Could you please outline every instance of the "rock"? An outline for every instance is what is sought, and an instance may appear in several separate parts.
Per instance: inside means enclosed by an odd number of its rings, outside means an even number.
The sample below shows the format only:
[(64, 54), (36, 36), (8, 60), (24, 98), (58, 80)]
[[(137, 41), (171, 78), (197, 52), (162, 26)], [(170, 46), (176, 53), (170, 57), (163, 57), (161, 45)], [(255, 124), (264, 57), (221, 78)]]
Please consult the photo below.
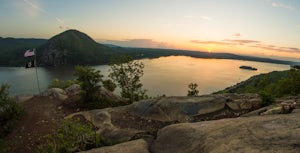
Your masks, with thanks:
[(224, 119), (211, 121), (207, 121), (195, 123), (184, 123), (171, 125), (159, 130), (157, 138), (152, 145), (151, 151), (155, 153), (164, 153), (168, 152), (185, 153), (187, 152), (192, 153), (208, 153), (231, 152), (238, 152), (265, 153), (274, 152), (283, 153), (291, 153), (300, 152), (300, 112), (298, 111), (289, 114), (282, 114), (265, 116), (245, 117), (229, 119)]
[[(66, 117), (71, 118), (79, 116), (90, 122), (98, 128), (97, 133), (106, 138), (115, 142), (126, 141), (139, 138), (155, 137), (158, 130), (165, 126), (180, 122), (184, 123), (187, 122), (192, 122), (232, 117), (237, 117), (241, 114), (246, 113), (253, 110), (244, 110), (240, 109), (240, 103), (236, 102), (241, 98), (245, 99), (245, 95), (235, 95), (230, 94), (226, 95), (207, 95), (196, 97), (169, 97), (154, 99), (143, 100), (126, 106), (101, 109), (75, 113)], [(251, 100), (247, 101), (251, 106)], [(252, 98), (257, 98), (257, 96), (253, 96)], [(228, 100), (229, 96), (232, 100)]]
[[(228, 117), (237, 117), (241, 114), (246, 113), (258, 108), (257, 104), (259, 99), (258, 95), (252, 94), (220, 94), (218, 95), (205, 95), (197, 97), (168, 97), (157, 99), (144, 100), (134, 103), (128, 107), (129, 112), (142, 117), (154, 120), (165, 121), (187, 122), (191, 122), (205, 120), (216, 119)], [(241, 113), (235, 113), (239, 111)]]
[(63, 89), (57, 88), (52, 88), (50, 89), (49, 89), (45, 91), (42, 93), (40, 94), (43, 96), (49, 96), (47, 97), (58, 99), (63, 101), (64, 100), (68, 98), (67, 94)]
[[(75, 118), (79, 116), (81, 116), (86, 120), (90, 122), (96, 127), (97, 127), (97, 134), (102, 135), (100, 136), (113, 142), (121, 142), (128, 141), (133, 138), (136, 134), (143, 132), (143, 131), (137, 128), (121, 128), (116, 124), (112, 123), (112, 117), (114, 110), (111, 108), (107, 108), (105, 109), (101, 109), (75, 113), (68, 116), (65, 118)], [(117, 117), (122, 117), (120, 116), (114, 116), (114, 118)], [(119, 115), (122, 112), (118, 112)]]
[(70, 96), (77, 95), (79, 94), (81, 90), (81, 86), (78, 84), (74, 84), (70, 86), (65, 89), (65, 91), (68, 93), (66, 94)]
[(131, 141), (115, 145), (111, 146), (103, 147), (90, 150), (86, 151), (78, 152), (81, 153), (150, 153), (148, 149), (149, 147), (148, 143), (143, 139), (139, 139), (137, 140)]
[(109, 100), (113, 102), (124, 102), (125, 100), (119, 96), (114, 94), (110, 91), (104, 88), (101, 88), (99, 92), (100, 96), (104, 97), (104, 98)]

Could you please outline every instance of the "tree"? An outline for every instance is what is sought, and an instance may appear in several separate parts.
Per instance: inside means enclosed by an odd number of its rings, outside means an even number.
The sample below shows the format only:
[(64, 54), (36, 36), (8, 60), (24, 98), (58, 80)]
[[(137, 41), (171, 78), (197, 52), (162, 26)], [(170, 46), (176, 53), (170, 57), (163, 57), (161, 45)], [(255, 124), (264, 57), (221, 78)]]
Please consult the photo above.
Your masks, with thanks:
[(112, 80), (108, 79), (106, 80), (104, 80), (102, 81), (103, 87), (112, 92), (114, 91), (117, 86), (116, 85)]
[[(13, 128), (19, 119), (21, 119), (22, 116), (24, 112), (22, 108), (17, 104), (15, 100), (10, 97), (9, 96), (9, 91), (8, 93), (9, 86), (6, 84), (2, 84), (0, 88), (0, 139), (8, 134)], [(1, 148), (0, 150), (1, 152)]]
[(101, 82), (102, 80), (103, 75), (100, 74), (100, 70), (96, 70), (90, 67), (84, 66), (75, 66), (75, 74), (73, 75), (77, 76), (77, 79), (80, 83), (82, 90), (83, 90), (82, 95), (82, 100), (86, 103), (91, 103), (95, 102), (99, 100), (99, 95), (98, 93), (101, 87), (99, 84), (100, 80)]
[(146, 98), (146, 90), (143, 90), (142, 87), (143, 85), (140, 80), (143, 75), (144, 71), (143, 72), (144, 65), (143, 63), (138, 61), (134, 61), (131, 56), (120, 56), (120, 57), (114, 60), (110, 66), (110, 72), (109, 76), (113, 81), (117, 82), (117, 84), (121, 89), (121, 96), (125, 98), (129, 98), (131, 102)]
[(187, 96), (198, 96), (199, 90), (197, 90), (198, 85), (195, 83), (190, 83), (188, 86), (189, 88)]

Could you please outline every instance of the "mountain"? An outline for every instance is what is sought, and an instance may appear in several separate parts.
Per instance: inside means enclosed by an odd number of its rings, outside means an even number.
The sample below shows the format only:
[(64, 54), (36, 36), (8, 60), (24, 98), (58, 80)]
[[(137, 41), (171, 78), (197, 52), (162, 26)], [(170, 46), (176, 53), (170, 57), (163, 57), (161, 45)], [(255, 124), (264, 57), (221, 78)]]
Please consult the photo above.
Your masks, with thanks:
[(91, 65), (108, 63), (109, 58), (111, 57), (113, 53), (111, 48), (96, 42), (91, 38), (87, 35), (79, 31), (75, 30), (68, 30), (55, 36), (50, 39), (43, 45), (37, 49), (41, 52), (38, 54), (41, 63), (47, 65), (51, 66), (66, 65), (78, 65), (76, 64), (85, 65)]
[(37, 48), (37, 57), (39, 66), (59, 66), (64, 65), (68, 66), (79, 65), (96, 65), (109, 63), (109, 59), (114, 56), (118, 56), (123, 54), (130, 55), (135, 59), (152, 58), (156, 58), (164, 56), (188, 56), (198, 58), (232, 59), (241, 60), (257, 61), (262, 62), (293, 65), (299, 64), (295, 62), (249, 56), (245, 56), (227, 53), (212, 53), (197, 51), (193, 51), (169, 49), (145, 48), (131, 48), (121, 47), (111, 44), (102, 45), (96, 42), (89, 36), (77, 30), (67, 30), (53, 37), (48, 40), (44, 39), (30, 39), (0, 38), (0, 66), (24, 66), (26, 60), (23, 56), (26, 49)]
[(25, 50), (30, 49), (43, 44), (47, 41), (46, 39), (42, 39), (26, 38), (4, 38), (0, 37), (0, 66), (21, 66), (25, 65), (25, 63), (24, 54)]

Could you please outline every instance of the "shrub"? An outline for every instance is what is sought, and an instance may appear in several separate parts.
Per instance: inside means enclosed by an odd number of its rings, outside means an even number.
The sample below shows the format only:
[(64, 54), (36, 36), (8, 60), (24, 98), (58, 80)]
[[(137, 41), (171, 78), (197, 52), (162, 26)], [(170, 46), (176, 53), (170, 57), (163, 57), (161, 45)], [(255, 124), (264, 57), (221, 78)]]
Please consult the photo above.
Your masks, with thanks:
[(144, 68), (144, 64), (143, 63), (138, 61), (134, 61), (132, 57), (128, 56), (120, 56), (120, 57), (114, 60), (110, 66), (110, 72), (109, 76), (112, 80), (116, 82), (117, 84), (121, 89), (121, 95), (122, 97), (130, 99), (130, 102), (137, 101), (142, 99), (146, 99), (148, 97), (146, 94), (146, 90), (142, 89), (143, 84), (141, 82), (141, 77), (142, 77), (144, 73), (143, 68)]
[(59, 88), (64, 89), (74, 84), (76, 84), (79, 82), (76, 80), (65, 80), (67, 81), (57, 79), (56, 77), (54, 80), (53, 78), (53, 81), (49, 84), (48, 88)]
[(261, 107), (263, 107), (273, 104), (275, 101), (274, 97), (269, 93), (264, 91), (261, 91), (263, 92), (259, 92), (261, 93), (259, 94), (261, 98), (262, 102), (261, 103)]
[(102, 82), (104, 87), (105, 88), (110, 91), (113, 92), (117, 86), (116, 85), (112, 80), (108, 79), (107, 80), (103, 80)]
[(81, 98), (82, 102), (85, 103), (92, 103), (96, 102), (100, 100), (99, 93), (99, 91), (101, 87), (99, 84), (102, 79), (103, 75), (101, 75), (99, 70), (96, 70), (90, 67), (86, 66), (76, 66), (75, 69), (75, 74), (73, 75), (77, 76), (77, 80), (80, 84), (82, 89)]
[(0, 138), (1, 138), (5, 136), (10, 132), (11, 132), (13, 128), (19, 119), (21, 119), (22, 116), (24, 112), (22, 108), (17, 104), (15, 100), (10, 97), (9, 96), (8, 90), (9, 86), (6, 84), (2, 84), (0, 88)]
[(101, 145), (101, 141), (100, 137), (96, 135), (95, 131), (93, 131), (93, 126), (89, 123), (83, 123), (78, 120), (72, 119), (66, 119), (59, 128), (57, 132), (54, 134), (48, 135), (47, 142), (47, 144), (38, 146), (38, 149), (40, 153), (69, 153), (77, 151), (81, 151), (89, 149), (92, 147), (98, 147)]
[(198, 85), (195, 83), (190, 83), (188, 86), (189, 88), (187, 96), (197, 96), (199, 92), (199, 90), (197, 90)]

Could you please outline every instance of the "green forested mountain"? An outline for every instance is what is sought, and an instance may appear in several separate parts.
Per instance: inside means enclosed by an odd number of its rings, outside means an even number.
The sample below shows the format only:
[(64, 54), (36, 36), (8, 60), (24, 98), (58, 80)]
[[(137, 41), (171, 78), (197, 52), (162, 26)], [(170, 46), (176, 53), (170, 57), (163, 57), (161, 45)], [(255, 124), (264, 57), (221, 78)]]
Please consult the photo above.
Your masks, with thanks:
[(25, 64), (24, 53), (27, 49), (30, 49), (41, 45), (43, 44), (48, 40), (44, 39), (22, 38), (1, 38), (0, 36), (0, 66), (22, 66)]
[(28, 39), (0, 38), (0, 66), (23, 66), (25, 63), (24, 52), (28, 49), (37, 48), (37, 54), (38, 64), (42, 66), (79, 65), (90, 65), (107, 64), (111, 58), (111, 57), (123, 54), (131, 55), (134, 59), (151, 58), (155, 58), (165, 56), (189, 56), (199, 58), (233, 59), (254, 61), (292, 65), (297, 64), (294, 62), (249, 56), (244, 56), (227, 53), (211, 53), (196, 51), (192, 51), (168, 49), (142, 48), (126, 48), (113, 45), (103, 45), (94, 41), (94, 40), (87, 35), (77, 30), (67, 30), (47, 40), (43, 39)]
[(220, 93), (257, 93), (259, 94), (263, 92), (271, 95), (274, 97), (280, 97), (300, 94), (300, 70), (298, 69), (290, 69), (292, 70), (280, 71), (276, 71), (265, 74), (262, 74), (254, 76), (247, 80), (239, 83), (231, 87), (229, 87), (222, 91), (217, 92)]
[(39, 58), (41, 63), (52, 66), (63, 65), (74, 65), (78, 64), (83, 65), (87, 65), (102, 64), (107, 63), (110, 57), (112, 56), (113, 52), (109, 47), (103, 45), (96, 42), (91, 38), (87, 35), (83, 33), (76, 30), (68, 30), (55, 36), (50, 39), (44, 44), (38, 48), (39, 52)]

